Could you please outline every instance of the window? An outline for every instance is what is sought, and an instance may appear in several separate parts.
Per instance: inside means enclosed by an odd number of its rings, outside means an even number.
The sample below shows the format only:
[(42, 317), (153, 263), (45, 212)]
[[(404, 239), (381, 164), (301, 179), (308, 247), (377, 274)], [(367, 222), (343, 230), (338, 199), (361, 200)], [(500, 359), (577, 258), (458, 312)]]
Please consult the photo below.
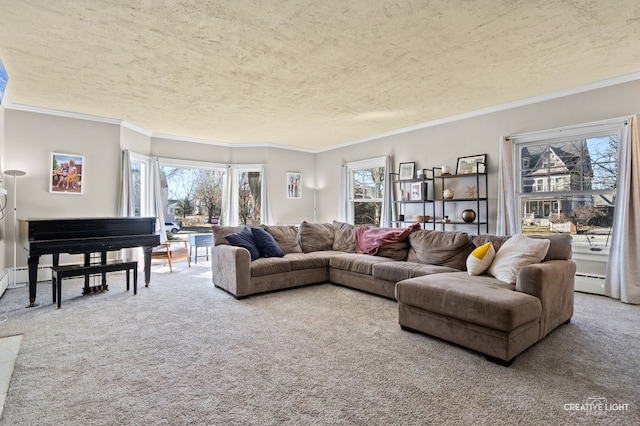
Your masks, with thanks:
[(366, 160), (347, 164), (348, 182), (348, 199), (347, 220), (355, 225), (369, 225), (380, 226), (381, 222), (385, 184), (384, 180), (385, 172), (385, 158), (377, 158), (379, 159)]
[[(614, 119), (600, 122), (515, 136), (511, 138), (514, 144), (515, 186), (519, 216), (518, 231), (524, 234), (542, 234), (567, 233), (572, 235), (573, 258), (578, 262), (577, 276), (601, 280), (605, 278), (615, 206), (615, 194), (618, 176), (618, 149), (625, 119)], [(590, 288), (581, 288), (577, 279), (575, 289), (592, 292), (601, 292), (601, 282)]]
[(148, 216), (150, 213), (150, 159), (146, 156), (134, 153), (130, 153), (130, 164), (132, 176), (134, 215), (137, 216)]
[(521, 159), (514, 164), (529, 164), (518, 171), (518, 193), (522, 216), (522, 232), (534, 234), (553, 232), (570, 232), (585, 238), (577, 238), (577, 242), (604, 249), (607, 245), (612, 224), (617, 173), (617, 149), (618, 133), (600, 132), (593, 134), (588, 134), (517, 144), (517, 154)]
[(209, 227), (213, 220), (219, 222), (223, 212), (223, 207), (226, 193), (225, 188), (227, 176), (227, 169), (226, 165), (178, 160), (163, 159), (161, 163), (162, 199), (166, 222), (178, 222), (184, 227), (206, 227), (203, 232), (210, 232)]
[(235, 171), (234, 196), (235, 200), (233, 204), (235, 208), (236, 223), (249, 226), (262, 224), (262, 202), (263, 186), (262, 171), (261, 167), (236, 166)]

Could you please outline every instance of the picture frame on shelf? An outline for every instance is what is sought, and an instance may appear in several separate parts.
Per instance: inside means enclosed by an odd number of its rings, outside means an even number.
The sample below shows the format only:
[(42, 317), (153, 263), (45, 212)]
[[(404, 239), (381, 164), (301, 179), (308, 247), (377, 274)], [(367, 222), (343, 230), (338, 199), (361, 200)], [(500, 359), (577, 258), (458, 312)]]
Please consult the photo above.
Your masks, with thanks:
[(415, 201), (424, 199), (424, 186), (425, 184), (421, 182), (415, 182), (411, 184), (410, 189), (410, 200)]
[(485, 173), (486, 169), (486, 160), (487, 154), (476, 155), (463, 157), (459, 157), (457, 162), (456, 173), (458, 175), (470, 174), (481, 173)]
[(409, 180), (414, 179), (415, 175), (415, 162), (404, 162), (399, 164), (399, 175), (398, 179), (401, 180)]

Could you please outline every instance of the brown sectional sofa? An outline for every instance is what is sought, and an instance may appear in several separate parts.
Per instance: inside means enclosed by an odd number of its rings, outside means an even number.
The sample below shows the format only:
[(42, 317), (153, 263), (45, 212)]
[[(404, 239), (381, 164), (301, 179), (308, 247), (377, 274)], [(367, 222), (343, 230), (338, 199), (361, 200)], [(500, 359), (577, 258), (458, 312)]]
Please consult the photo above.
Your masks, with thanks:
[(212, 251), (212, 282), (238, 299), (259, 293), (311, 284), (330, 282), (398, 300), (399, 322), (403, 330), (423, 332), (480, 352), (493, 361), (508, 365), (517, 355), (541, 339), (558, 326), (569, 321), (573, 313), (573, 300), (575, 263), (571, 258), (571, 238), (568, 234), (542, 237), (550, 240), (548, 252), (541, 262), (526, 266), (519, 270), (515, 284), (502, 281), (489, 275), (471, 276), (466, 270), (466, 259), (475, 248), (490, 241), (497, 251), (510, 238), (491, 235), (472, 236), (467, 233), (423, 230), (413, 231), (405, 241), (384, 246), (374, 255), (355, 253), (354, 226), (339, 222), (316, 224), (304, 222), (297, 226), (261, 226), (272, 236), (284, 253), (284, 257), (261, 258), (251, 261), (248, 250), (228, 244), (224, 237), (231, 233), (240, 232), (241, 227), (213, 226), (214, 244)]

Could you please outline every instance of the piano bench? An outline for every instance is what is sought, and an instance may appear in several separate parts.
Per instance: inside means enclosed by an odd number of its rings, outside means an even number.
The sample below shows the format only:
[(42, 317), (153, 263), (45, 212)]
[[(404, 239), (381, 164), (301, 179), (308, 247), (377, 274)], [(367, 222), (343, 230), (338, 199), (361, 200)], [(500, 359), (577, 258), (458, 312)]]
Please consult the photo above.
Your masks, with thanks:
[(86, 265), (80, 264), (52, 266), (52, 279), (53, 303), (57, 303), (57, 308), (61, 308), (61, 281), (66, 278), (85, 276), (85, 287), (82, 294), (88, 294), (90, 289), (88, 286), (88, 275), (103, 274), (103, 285), (98, 287), (102, 290), (108, 290), (104, 277), (105, 273), (120, 271), (126, 271), (126, 290), (129, 291), (130, 287), (130, 276), (129, 271), (133, 271), (133, 289), (134, 295), (137, 294), (137, 276), (138, 268), (137, 261), (123, 261), (116, 260), (101, 264), (96, 264)]

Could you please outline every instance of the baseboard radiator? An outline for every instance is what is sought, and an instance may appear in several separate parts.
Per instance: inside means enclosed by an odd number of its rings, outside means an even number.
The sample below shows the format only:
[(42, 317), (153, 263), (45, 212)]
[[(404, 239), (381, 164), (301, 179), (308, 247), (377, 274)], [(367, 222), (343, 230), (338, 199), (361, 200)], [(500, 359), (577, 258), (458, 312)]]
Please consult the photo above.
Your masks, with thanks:
[(605, 281), (605, 276), (601, 275), (589, 274), (578, 272), (575, 275), (575, 290), (581, 292), (597, 294), (605, 295), (604, 287)]

